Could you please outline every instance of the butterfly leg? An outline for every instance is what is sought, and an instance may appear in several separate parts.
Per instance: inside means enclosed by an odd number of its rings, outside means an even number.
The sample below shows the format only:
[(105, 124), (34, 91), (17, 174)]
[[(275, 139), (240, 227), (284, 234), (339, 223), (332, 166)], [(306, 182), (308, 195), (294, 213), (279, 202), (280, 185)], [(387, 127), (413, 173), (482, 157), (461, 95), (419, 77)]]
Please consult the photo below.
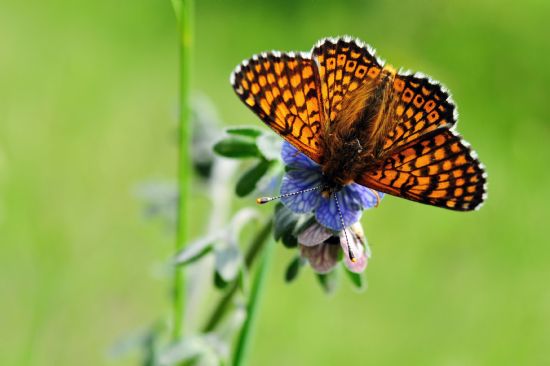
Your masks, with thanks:
[(335, 200), (337, 208), (340, 218), (342, 229), (343, 230), (346, 242), (346, 245), (348, 249), (348, 255), (351, 262), (354, 263), (358, 260), (357, 259), (354, 254), (351, 248), (350, 242), (348, 238), (346, 229), (342, 213), (340, 207), (336, 192), (332, 194)]
[(378, 207), (381, 200), (381, 199), (378, 192), (377, 191), (370, 188), (368, 188), (376, 197), (377, 201), (375, 205), (374, 204), (374, 208)]

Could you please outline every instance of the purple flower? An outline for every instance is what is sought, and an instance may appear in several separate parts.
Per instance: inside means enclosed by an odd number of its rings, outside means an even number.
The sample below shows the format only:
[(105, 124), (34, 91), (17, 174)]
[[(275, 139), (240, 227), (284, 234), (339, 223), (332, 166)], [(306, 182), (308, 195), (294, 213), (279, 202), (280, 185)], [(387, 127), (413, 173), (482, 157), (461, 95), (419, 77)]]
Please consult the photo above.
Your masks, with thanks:
[(300, 152), (293, 146), (285, 140), (282, 150), (282, 158), (288, 170), (283, 178), (281, 190), (283, 204), (295, 213), (314, 213), (317, 221), (326, 228), (336, 231), (342, 231), (342, 223), (338, 209), (338, 205), (344, 222), (344, 227), (348, 227), (357, 222), (360, 218), (363, 210), (376, 206), (384, 194), (355, 183), (348, 184), (335, 194), (336, 198), (332, 195), (327, 198), (323, 197), (320, 189), (323, 179), (321, 166)]
[[(370, 252), (368, 248), (361, 224), (357, 223), (348, 228), (337, 236), (327, 229), (316, 222), (315, 222), (299, 234), (297, 238), (300, 245), (301, 256), (307, 259), (312, 268), (319, 273), (329, 273), (337, 264), (341, 249), (344, 253), (344, 263), (349, 270), (353, 272), (359, 273), (364, 271), (367, 265), (367, 261), (370, 256)], [(350, 248), (354, 255), (354, 261), (351, 260), (348, 255)]]

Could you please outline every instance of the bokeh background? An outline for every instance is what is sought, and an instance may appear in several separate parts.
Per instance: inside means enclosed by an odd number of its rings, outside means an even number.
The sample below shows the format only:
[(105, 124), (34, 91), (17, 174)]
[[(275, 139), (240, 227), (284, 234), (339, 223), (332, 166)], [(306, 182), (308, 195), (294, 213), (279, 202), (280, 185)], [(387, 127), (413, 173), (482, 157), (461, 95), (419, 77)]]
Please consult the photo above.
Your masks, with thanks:
[[(369, 290), (358, 295), (347, 283), (329, 298), (321, 291), (309, 269), (291, 286), (283, 282), (284, 269), (293, 253), (279, 246), (271, 271), (251, 355), (251, 365), (550, 365), (550, 254), (549, 215), (550, 191), (550, 114), (550, 50), (548, 17), (550, 2), (540, 0), (508, 1), (286, 1), (270, 2), (197, 0), (194, 90), (210, 97), (226, 124), (260, 123), (235, 97), (228, 82), (229, 73), (240, 60), (263, 50), (308, 50), (319, 38), (350, 33), (371, 44), (391, 64), (426, 73), (450, 87), (460, 111), (459, 131), (475, 147), (489, 174), (489, 199), (480, 211), (466, 214), (441, 210), (387, 196), (380, 208), (367, 212), (362, 219), (374, 254), (368, 269)], [(112, 360), (107, 351), (117, 340), (168, 311), (170, 282), (156, 268), (171, 255), (174, 240), (161, 223), (143, 220), (143, 206), (134, 193), (136, 185), (147, 180), (174, 180), (176, 171), (177, 45), (175, 18), (169, 1), (56, 1), (4, 2), (0, 3), (0, 365), (135, 365), (138, 356)], [(193, 205), (206, 212), (208, 200), (198, 194)], [(196, 213), (193, 228), (203, 230), (207, 219)], [(249, 204), (241, 198), (235, 205)]]

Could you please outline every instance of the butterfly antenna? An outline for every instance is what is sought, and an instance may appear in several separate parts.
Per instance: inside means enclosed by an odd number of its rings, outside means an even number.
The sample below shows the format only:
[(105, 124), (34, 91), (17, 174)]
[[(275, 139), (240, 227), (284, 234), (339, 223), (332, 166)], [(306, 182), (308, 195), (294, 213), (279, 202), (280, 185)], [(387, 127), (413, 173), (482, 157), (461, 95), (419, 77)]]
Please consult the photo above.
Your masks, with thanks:
[(272, 197), (261, 197), (256, 199), (256, 203), (259, 204), (264, 204), (278, 199), (295, 195), (304, 193), (321, 189), (322, 186), (318, 186), (311, 188), (294, 192)]
[(352, 251), (349, 239), (348, 238), (342, 213), (340, 207), (336, 192), (335, 194), (334, 192), (334, 196), (337, 208), (339, 215), (342, 228), (346, 242), (348, 250), (348, 255), (351, 262), (355, 263), (357, 260)]

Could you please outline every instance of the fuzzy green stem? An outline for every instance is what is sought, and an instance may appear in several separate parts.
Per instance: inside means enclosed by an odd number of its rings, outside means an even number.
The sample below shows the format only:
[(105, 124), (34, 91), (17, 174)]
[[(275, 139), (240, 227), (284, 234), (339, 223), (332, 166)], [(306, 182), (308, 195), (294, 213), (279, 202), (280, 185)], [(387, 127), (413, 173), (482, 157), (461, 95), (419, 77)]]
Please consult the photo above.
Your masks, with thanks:
[[(181, 0), (179, 7), (175, 7), (179, 21), (179, 48), (180, 52), (179, 61), (180, 72), (179, 83), (179, 159), (178, 163), (179, 197), (176, 243), (176, 252), (181, 251), (188, 239), (189, 217), (188, 212), (191, 172), (190, 150), (191, 140), (191, 107), (190, 102), (192, 46), (193, 42), (193, 0)], [(173, 332), (172, 337), (173, 341), (177, 341), (183, 336), (183, 322), (185, 311), (185, 301), (186, 285), (184, 267), (177, 267), (174, 274), (173, 323)]]
[(268, 270), (273, 253), (273, 249), (275, 246), (275, 242), (271, 239), (264, 250), (262, 261), (260, 265), (254, 282), (247, 309), (247, 317), (240, 334), (234, 355), (233, 366), (245, 366), (247, 357), (257, 316), (259, 310), (261, 297), (266, 281)]
[[(273, 224), (273, 220), (271, 217), (257, 233), (252, 240), (245, 256), (245, 267), (249, 271), (256, 257), (261, 251), (270, 235)], [(239, 287), (238, 283), (234, 282), (224, 296), (220, 301), (203, 329), (204, 334), (205, 333), (211, 332), (221, 320), (225, 314), (229, 305), (230, 305), (233, 297), (236, 293)]]

